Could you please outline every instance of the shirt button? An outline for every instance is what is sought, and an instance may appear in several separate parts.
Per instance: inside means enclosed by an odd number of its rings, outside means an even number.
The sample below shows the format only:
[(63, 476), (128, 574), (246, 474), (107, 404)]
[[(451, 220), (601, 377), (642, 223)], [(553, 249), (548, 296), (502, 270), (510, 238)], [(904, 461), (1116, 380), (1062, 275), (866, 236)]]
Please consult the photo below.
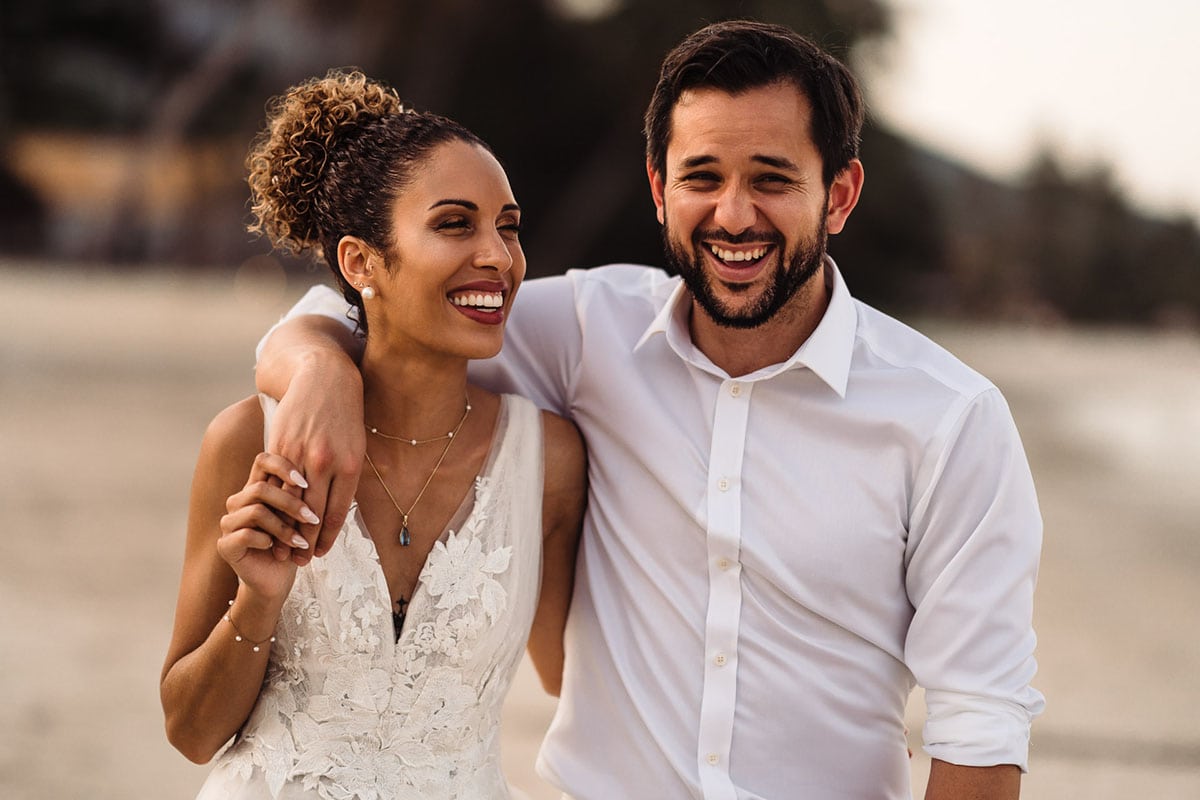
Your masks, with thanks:
[(735, 397), (739, 397), (742, 391), (740, 384), (734, 382), (730, 389), (730, 394)]
[(718, 764), (720, 759), (718, 754), (714, 753), (710, 753), (707, 757), (708, 764), (714, 765)]
[(714, 659), (714, 664), (717, 666), (724, 666), (727, 660), (725, 654), (717, 654)]
[(730, 485), (729, 480), (725, 478), (721, 478), (718, 482), (718, 488), (723, 492), (728, 490)]
[(718, 568), (722, 570), (726, 570), (730, 568), (732, 562), (728, 559), (723, 557), (718, 559), (717, 564)]

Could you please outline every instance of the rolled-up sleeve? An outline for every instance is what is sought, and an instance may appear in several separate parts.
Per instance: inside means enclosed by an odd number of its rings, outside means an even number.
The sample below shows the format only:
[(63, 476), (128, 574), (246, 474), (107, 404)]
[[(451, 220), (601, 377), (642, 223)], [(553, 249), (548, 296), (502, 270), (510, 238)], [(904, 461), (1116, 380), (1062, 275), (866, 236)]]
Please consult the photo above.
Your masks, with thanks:
[(929, 451), (932, 462), (910, 518), (906, 586), (914, 611), (905, 646), (905, 659), (918, 684), (925, 689), (928, 714), (923, 734), (924, 748), (931, 757), (968, 767), (1014, 764), (1026, 771), (1031, 720), (1044, 709), (1044, 697), (1030, 685), (1036, 669), (1032, 606), (1041, 548), (1042, 524), (1030, 470), (1009, 409), (998, 391), (992, 387), (951, 410)]

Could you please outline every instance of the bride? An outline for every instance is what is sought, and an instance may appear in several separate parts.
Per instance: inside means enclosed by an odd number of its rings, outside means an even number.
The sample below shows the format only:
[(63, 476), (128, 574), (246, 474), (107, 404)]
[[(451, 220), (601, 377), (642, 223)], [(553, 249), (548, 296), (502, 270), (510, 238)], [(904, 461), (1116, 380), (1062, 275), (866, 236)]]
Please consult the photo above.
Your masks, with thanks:
[(451, 119), (405, 109), (392, 91), (356, 72), (333, 72), (293, 88), (269, 107), (268, 123), (248, 157), (255, 224), (278, 248), (322, 254), (356, 314), (362, 342), (362, 395), (368, 447), (355, 505), (328, 552), (313, 560), (315, 541), (299, 534), (319, 521), (303, 501), (304, 476), (284, 457), (261, 452), (275, 403), (250, 396), (218, 414), (205, 433), (192, 488), (185, 556), (173, 634), (160, 685), (169, 741), (200, 764), (221, 753), (200, 798), (504, 798), (510, 795), (500, 771), (498, 725), (502, 702), (526, 644), (545, 687), (556, 693), (562, 670), (562, 642), (584, 494), (584, 448), (573, 426), (514, 395), (497, 396), (467, 384), (467, 361), (495, 356), (526, 265), (519, 240), (520, 212), (502, 168), (485, 144)]

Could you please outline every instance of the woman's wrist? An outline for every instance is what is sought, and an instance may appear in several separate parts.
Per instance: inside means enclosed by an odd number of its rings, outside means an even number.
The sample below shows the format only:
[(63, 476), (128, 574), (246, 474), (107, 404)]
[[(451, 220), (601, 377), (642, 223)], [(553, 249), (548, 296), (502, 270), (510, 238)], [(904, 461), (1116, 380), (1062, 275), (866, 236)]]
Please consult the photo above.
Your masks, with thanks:
[(281, 614), (284, 598), (273, 599), (262, 595), (245, 584), (240, 584), (235, 598), (229, 602), (229, 607), (224, 618), (231, 626), (233, 634), (251, 645), (259, 645), (272, 640)]

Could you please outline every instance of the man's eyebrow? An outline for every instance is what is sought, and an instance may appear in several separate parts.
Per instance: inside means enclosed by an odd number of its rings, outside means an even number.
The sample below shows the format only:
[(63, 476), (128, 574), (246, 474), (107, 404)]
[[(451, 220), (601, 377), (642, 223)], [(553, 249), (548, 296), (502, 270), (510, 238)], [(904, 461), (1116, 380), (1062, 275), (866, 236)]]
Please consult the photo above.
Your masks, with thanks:
[(712, 155), (696, 155), (688, 158), (682, 161), (680, 165), (683, 169), (689, 169), (717, 162), (718, 159)]
[[(795, 171), (799, 169), (793, 161), (785, 157), (757, 154), (750, 158), (756, 162), (777, 169)], [(680, 162), (680, 167), (684, 169), (690, 169), (710, 164), (716, 163), (720, 160), (714, 155), (705, 154), (690, 157)]]
[(763, 155), (753, 155), (752, 160), (766, 165), (776, 169), (794, 171), (798, 171), (797, 165), (789, 159), (782, 157)]

